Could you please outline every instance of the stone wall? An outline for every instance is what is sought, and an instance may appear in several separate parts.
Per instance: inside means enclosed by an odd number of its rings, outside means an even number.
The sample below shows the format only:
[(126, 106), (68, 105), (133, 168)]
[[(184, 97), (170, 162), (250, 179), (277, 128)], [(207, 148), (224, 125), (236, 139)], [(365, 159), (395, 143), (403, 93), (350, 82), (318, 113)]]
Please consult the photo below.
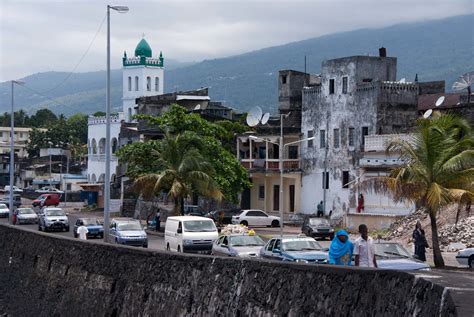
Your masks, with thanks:
[(87, 242), (0, 225), (0, 314), (15, 316), (140, 316), (338, 316), (453, 316), (457, 314), (450, 293), (441, 286), (407, 273), (381, 270), (374, 271), (368, 270), (278, 263), (187, 255), (182, 255)]

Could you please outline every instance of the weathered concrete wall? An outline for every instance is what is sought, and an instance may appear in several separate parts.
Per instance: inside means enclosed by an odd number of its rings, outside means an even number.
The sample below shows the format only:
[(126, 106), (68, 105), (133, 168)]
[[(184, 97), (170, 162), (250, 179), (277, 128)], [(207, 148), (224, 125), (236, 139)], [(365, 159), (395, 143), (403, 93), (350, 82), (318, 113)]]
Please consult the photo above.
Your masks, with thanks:
[(81, 241), (0, 225), (0, 313), (13, 316), (193, 316), (406, 316), (453, 316), (457, 313), (451, 297), (443, 287), (406, 273), (380, 270), (375, 271), (356, 269), (276, 263), (164, 253)]

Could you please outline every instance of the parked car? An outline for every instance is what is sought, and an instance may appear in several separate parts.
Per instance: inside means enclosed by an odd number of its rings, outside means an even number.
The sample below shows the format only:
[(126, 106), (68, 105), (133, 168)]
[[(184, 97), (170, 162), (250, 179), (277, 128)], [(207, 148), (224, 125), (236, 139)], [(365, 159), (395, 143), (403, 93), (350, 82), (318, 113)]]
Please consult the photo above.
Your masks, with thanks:
[[(13, 206), (17, 208), (21, 206), (21, 196), (17, 194), (14, 194), (13, 197)], [(0, 203), (6, 204), (8, 208), (9, 207), (10, 201), (10, 197), (9, 195), (5, 195), (0, 201)]]
[[(15, 194), (19, 194), (23, 193), (23, 190), (20, 188), (16, 186), (13, 186), (13, 193)], [(8, 192), (9, 194), (10, 190), (10, 186), (8, 185), (7, 184), (4, 188), (4, 192), (6, 193)]]
[(73, 228), (73, 234), (76, 239), (78, 236), (77, 229), (81, 226), (83, 225), (87, 227), (88, 231), (87, 236), (88, 239), (93, 237), (96, 238), (103, 238), (104, 232), (103, 223), (96, 218), (78, 218)]
[(456, 259), (460, 265), (467, 266), (472, 269), (473, 267), (474, 269), (474, 248), (465, 248), (467, 249), (460, 250), (457, 255), (456, 258)]
[(242, 214), (242, 210), (238, 208), (234, 208), (236, 209), (221, 209), (212, 211), (206, 214), (205, 217), (213, 219), (217, 224), (220, 221), (219, 216), (220, 213), (223, 213), (223, 218), (221, 224), (225, 225), (230, 224), (232, 224), (232, 217), (236, 215)]
[(125, 219), (113, 219), (110, 226), (110, 238), (115, 244), (119, 244), (133, 246), (138, 246), (146, 248), (148, 247), (148, 240), (147, 235), (142, 226), (139, 220), (131, 219)]
[(15, 210), (14, 214), (15, 224), (19, 225), (20, 224), (37, 224), (38, 222), (38, 216), (33, 209), (29, 208), (19, 208)]
[(58, 206), (60, 201), (60, 196), (57, 194), (42, 194), (36, 199), (32, 202), (33, 207), (56, 206)]
[(252, 209), (250, 210), (244, 210), (238, 215), (232, 216), (232, 224), (241, 224), (247, 226), (263, 226), (280, 227), (280, 218), (275, 216), (271, 216), (267, 214), (261, 210)]
[(302, 227), (302, 232), (306, 235), (310, 237), (315, 237), (328, 238), (332, 240), (334, 237), (334, 229), (331, 225), (327, 219), (323, 218), (313, 217), (309, 217), (304, 220)]
[(216, 255), (236, 257), (259, 257), (260, 249), (266, 244), (260, 237), (256, 235), (240, 234), (230, 234), (221, 236), (213, 243), (212, 250), (211, 254)]
[(39, 215), (38, 226), (38, 230), (41, 231), (59, 230), (68, 232), (70, 228), (68, 219), (67, 215), (61, 208), (49, 207), (44, 207), (41, 211)]
[(273, 238), (266, 243), (264, 247), (260, 251), (260, 257), (267, 259), (281, 261), (286, 261), (300, 263), (305, 263), (324, 264), (328, 263), (328, 254), (327, 249), (325, 249), (313, 238), (302, 235), (296, 236), (288, 236)]
[(213, 243), (218, 237), (218, 231), (213, 221), (209, 218), (194, 216), (178, 216), (176, 217), (168, 217), (165, 226), (165, 240), (166, 250), (180, 252), (188, 252), (211, 253)]
[(47, 186), (45, 187), (43, 187), (35, 191), (36, 193), (43, 194), (52, 193), (59, 194), (63, 194), (64, 192), (56, 188)]
[(4, 218), (8, 218), (9, 217), (9, 213), (10, 211), (7, 205), (3, 203), (0, 203), (0, 217)]
[(184, 215), (195, 216), (205, 216), (206, 214), (206, 213), (200, 206), (196, 205), (184, 205), (183, 210), (184, 208)]
[(430, 270), (430, 267), (424, 262), (418, 260), (413, 257), (403, 246), (396, 242), (382, 241), (375, 241), (374, 244), (375, 254), (378, 268), (386, 269), (405, 270)]

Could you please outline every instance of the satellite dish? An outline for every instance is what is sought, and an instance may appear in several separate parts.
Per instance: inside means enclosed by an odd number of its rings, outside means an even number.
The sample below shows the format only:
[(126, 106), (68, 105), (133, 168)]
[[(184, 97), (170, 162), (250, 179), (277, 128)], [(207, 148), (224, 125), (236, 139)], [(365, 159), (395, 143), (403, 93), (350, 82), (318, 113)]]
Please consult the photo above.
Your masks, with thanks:
[(428, 109), (423, 115), (424, 120), (425, 119), (428, 119), (431, 115), (433, 111), (432, 109)]
[(406, 78), (401, 78), (403, 79), (400, 79), (399, 83), (406, 83)]
[(262, 110), (260, 107), (256, 106), (249, 111), (247, 115), (247, 119), (246, 120), (248, 125), (252, 127), (255, 126), (261, 122), (262, 118)]
[(270, 114), (269, 113), (265, 113), (262, 118), (261, 120), (261, 124), (263, 124), (263, 125), (267, 123), (270, 117)]
[(258, 119), (254, 117), (249, 113), (248, 112), (246, 119), (247, 124), (251, 127), (253, 127), (257, 125), (258, 125), (259, 121)]
[(445, 100), (445, 96), (442, 96), (438, 98), (435, 104), (436, 108), (437, 107), (441, 106), (444, 102)]
[(196, 111), (201, 109), (201, 105), (199, 104), (195, 106), (194, 110)]

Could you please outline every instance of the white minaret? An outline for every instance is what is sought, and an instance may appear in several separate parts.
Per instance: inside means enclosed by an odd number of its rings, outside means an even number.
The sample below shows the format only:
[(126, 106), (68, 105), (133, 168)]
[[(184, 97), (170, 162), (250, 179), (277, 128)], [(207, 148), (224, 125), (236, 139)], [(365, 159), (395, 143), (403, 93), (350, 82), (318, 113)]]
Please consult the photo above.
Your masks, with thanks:
[(135, 114), (135, 99), (139, 97), (146, 96), (160, 95), (164, 93), (163, 89), (164, 73), (163, 62), (164, 60), (161, 51), (159, 57), (160, 58), (152, 58), (152, 49), (144, 38), (137, 44), (134, 57), (127, 57), (126, 51), (124, 54), (123, 61), (123, 110), (125, 121), (130, 123), (132, 114)]

